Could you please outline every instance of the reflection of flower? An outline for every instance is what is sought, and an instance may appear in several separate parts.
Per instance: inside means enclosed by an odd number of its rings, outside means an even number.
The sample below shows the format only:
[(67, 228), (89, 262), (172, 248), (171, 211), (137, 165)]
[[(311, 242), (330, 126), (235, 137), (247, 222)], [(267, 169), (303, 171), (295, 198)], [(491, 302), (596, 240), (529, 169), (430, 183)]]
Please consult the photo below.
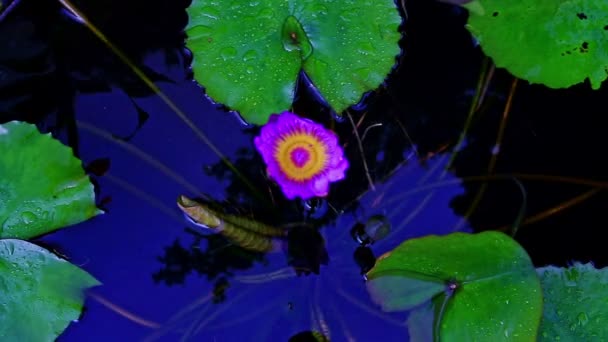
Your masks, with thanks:
[(267, 124), (262, 127), (260, 135), (256, 137), (254, 141), (266, 164), (268, 175), (280, 185), (286, 197), (290, 199), (297, 197), (305, 199), (317, 196), (322, 197), (327, 195), (330, 182), (336, 181), (344, 178), (344, 174), (349, 165), (338, 142), (337, 137), (334, 132), (325, 128), (321, 125), (310, 120), (301, 118), (291, 112), (284, 112), (279, 115), (272, 115)]

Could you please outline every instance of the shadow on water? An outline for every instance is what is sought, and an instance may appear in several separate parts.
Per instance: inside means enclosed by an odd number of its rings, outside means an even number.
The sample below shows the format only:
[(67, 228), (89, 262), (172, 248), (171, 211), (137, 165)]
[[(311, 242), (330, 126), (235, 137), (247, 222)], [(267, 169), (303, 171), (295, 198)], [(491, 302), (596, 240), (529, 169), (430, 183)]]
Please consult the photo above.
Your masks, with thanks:
[[(127, 340), (235, 340), (305, 340), (317, 332), (334, 340), (404, 340), (406, 313), (383, 313), (369, 298), (362, 275), (378, 257), (408, 238), (464, 230), (494, 229), (513, 223), (522, 205), (522, 191), (511, 181), (489, 181), (485, 195), (465, 218), (484, 179), (462, 182), (455, 175), (465, 179), (486, 174), (512, 77), (497, 69), (461, 150), (450, 171), (445, 170), (451, 156), (447, 151), (457, 142), (475, 94), (483, 56), (463, 27), (467, 13), (444, 4), (425, 2), (408, 4), (407, 37), (401, 42), (404, 53), (401, 62), (382, 87), (349, 112), (363, 145), (361, 151), (349, 119), (333, 120), (330, 111), (306, 91), (308, 85), (301, 79), (294, 109), (337, 130), (351, 164), (346, 180), (335, 184), (326, 200), (288, 202), (266, 177), (263, 164), (251, 142), (258, 129), (240, 126), (238, 118), (208, 100), (186, 70), (191, 58), (182, 50), (186, 3), (112, 2), (100, 4), (73, 2), (89, 15), (106, 35), (143, 69), (152, 80), (256, 187), (260, 196), (255, 197), (238, 176), (105, 46), (52, 2), (23, 2), (0, 25), (0, 44), (18, 47), (0, 52), (0, 103), (0, 122), (18, 119), (35, 122), (73, 147), (94, 179), (99, 201), (107, 214), (43, 237), (41, 241), (103, 281), (87, 301), (83, 320), (69, 327), (61, 341), (76, 341), (117, 337)], [(606, 90), (592, 92), (581, 86), (565, 91), (549, 90), (519, 83), (494, 174), (520, 173), (598, 179), (606, 173), (602, 161), (597, 108)], [(538, 265), (594, 260), (599, 267), (608, 264), (599, 239), (603, 193), (592, 193), (571, 207), (566, 202), (595, 188), (555, 183), (560, 180), (542, 176), (523, 178), (528, 218), (516, 236)], [(180, 194), (221, 202), (226, 209), (276, 226), (295, 226), (276, 253), (253, 253), (199, 227), (189, 225), (174, 203)], [(350, 234), (380, 216), (391, 222), (388, 235), (365, 247)]]
[[(256, 263), (246, 270), (237, 271), (232, 263), (230, 274), (224, 273), (228, 286), (221, 305), (212, 304), (210, 300), (180, 310), (158, 330), (149, 336), (148, 341), (165, 336), (171, 340), (178, 337), (229, 339), (238, 338), (243, 330), (250, 331), (251, 340), (286, 339), (297, 331), (309, 329), (322, 332), (327, 337), (339, 339), (369, 336), (399, 336), (404, 334), (403, 315), (381, 313), (368, 297), (362, 272), (374, 263), (375, 257), (387, 252), (405, 239), (428, 234), (445, 234), (453, 229), (458, 220), (449, 207), (449, 200), (461, 192), (460, 186), (445, 187), (438, 191), (422, 192), (401, 198), (398, 205), (390, 207), (383, 206), (384, 199), (394, 198), (407, 189), (436, 181), (441, 177), (448, 155), (440, 155), (428, 161), (428, 167), (412, 161), (397, 170), (395, 174), (384, 182), (378, 182), (376, 191), (366, 193), (351, 210), (347, 210), (317, 229), (303, 228), (298, 231), (291, 231), (283, 253), (267, 255), (266, 262)], [(391, 225), (387, 236), (368, 246), (363, 246), (351, 236), (351, 226), (378, 215), (383, 215)], [(179, 265), (196, 264), (195, 257), (201, 253), (208, 257), (215, 254), (217, 247), (209, 243), (201, 245), (199, 240), (195, 239), (190, 249), (182, 247), (168, 249), (162, 259), (166, 260), (170, 254), (184, 256)], [(453, 176), (447, 176), (445, 180), (453, 180)], [(238, 331), (229, 328), (238, 326)], [(208, 279), (212, 273), (205, 273)], [(358, 312), (354, 316), (348, 312)]]

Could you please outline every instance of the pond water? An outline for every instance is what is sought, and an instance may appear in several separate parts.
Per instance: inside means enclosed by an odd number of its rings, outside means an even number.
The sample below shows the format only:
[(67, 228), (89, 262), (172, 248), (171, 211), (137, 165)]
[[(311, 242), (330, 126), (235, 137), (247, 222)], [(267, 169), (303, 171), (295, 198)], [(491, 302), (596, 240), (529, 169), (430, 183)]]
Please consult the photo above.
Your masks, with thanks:
[[(503, 111), (513, 79), (505, 70), (495, 69), (484, 100), (451, 170), (445, 171), (461, 133), (486, 59), (464, 28), (466, 12), (445, 4), (419, 1), (407, 4), (408, 16), (399, 64), (382, 87), (349, 112), (358, 126), (364, 150), (360, 150), (349, 119), (337, 118), (300, 83), (294, 110), (336, 128), (351, 164), (346, 180), (333, 184), (329, 198), (317, 201), (287, 201), (265, 176), (263, 163), (252, 145), (257, 128), (244, 126), (236, 116), (210, 101), (188, 73), (189, 59), (180, 47), (186, 4), (111, 1), (101, 7), (89, 4), (84, 7), (112, 39), (155, 75), (156, 83), (205, 137), (255, 185), (255, 193), (230, 171), (208, 144), (156, 95), (151, 92), (102, 44), (83, 27), (65, 18), (54, 4), (46, 4), (49, 15), (43, 17), (25, 2), (0, 24), (0, 122), (18, 119), (34, 122), (74, 147), (96, 184), (98, 203), (107, 213), (36, 240), (97, 277), (104, 285), (90, 290), (81, 319), (69, 326), (59, 341), (133, 340), (154, 341), (286, 341), (304, 331), (319, 331), (334, 341), (407, 341), (406, 313), (385, 313), (368, 297), (362, 272), (378, 257), (408, 238), (459, 231), (478, 231), (509, 227), (525, 208), (525, 220), (514, 238), (524, 246), (536, 266), (592, 261), (600, 268), (608, 263), (600, 233), (606, 226), (604, 193), (574, 180), (605, 181), (607, 168), (600, 121), (607, 90), (591, 91), (587, 83), (567, 90), (552, 90), (518, 81), (508, 120), (503, 120)], [(175, 203), (179, 195), (225, 201), (227, 209), (276, 225), (309, 224), (284, 242), (283, 250), (265, 255), (245, 251), (185, 220)], [(378, 214), (390, 221), (390, 234), (365, 249), (351, 235), (351, 228)], [(506, 124), (493, 174), (518, 175), (524, 190), (513, 179), (488, 180), (484, 195), (475, 203), (483, 179), (469, 177), (486, 175), (501, 123)], [(374, 187), (370, 187), (362, 159), (363, 154)]]

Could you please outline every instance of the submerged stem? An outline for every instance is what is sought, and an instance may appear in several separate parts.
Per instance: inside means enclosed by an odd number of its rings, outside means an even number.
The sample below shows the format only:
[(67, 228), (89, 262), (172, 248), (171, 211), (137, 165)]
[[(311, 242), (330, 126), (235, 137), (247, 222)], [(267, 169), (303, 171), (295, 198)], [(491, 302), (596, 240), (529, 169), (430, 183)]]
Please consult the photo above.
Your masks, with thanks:
[(355, 135), (361, 155), (363, 165), (364, 169), (370, 188), (374, 191), (376, 190), (372, 179), (370, 174), (363, 149), (362, 143), (357, 130), (357, 126), (356, 126), (352, 117), (348, 111), (346, 111), (346, 114), (353, 128), (353, 131)]
[(107, 308), (127, 319), (142, 326), (150, 328), (158, 328), (161, 326), (160, 324), (140, 317), (113, 303), (107, 299), (100, 295), (93, 292), (89, 292), (88, 295)]
[[(487, 175), (492, 175), (494, 172), (504, 135), (516, 88), (518, 79), (514, 78), (512, 82), (506, 103), (502, 115), (497, 135), (488, 166), (487, 171)], [(481, 201), (487, 189), (488, 183), (484, 181), (481, 186), (463, 217), (454, 228), (454, 230), (459, 230), (464, 223), (472, 216), (474, 211)]]
[(387, 206), (395, 202), (400, 201), (410, 195), (433, 189), (449, 186), (459, 185), (464, 182), (508, 181), (512, 181), (513, 179), (535, 181), (553, 182), (577, 185), (594, 187), (608, 190), (608, 182), (592, 180), (581, 178), (551, 175), (535, 174), (514, 173), (512, 174), (500, 174), (480, 176), (470, 176), (452, 180), (440, 181), (421, 186), (404, 192), (399, 195), (387, 200), (383, 205)]
[(458, 154), (462, 148), (473, 119), (483, 99), (484, 89), (486, 89), (487, 85), (490, 81), (494, 70), (491, 66), (492, 65), (488, 58), (486, 57), (482, 66), (482, 70), (478, 82), (474, 98), (469, 110), (465, 124), (461, 133), (459, 139), (453, 149), (454, 152), (449, 161), (446, 170), (450, 169)]
[[(562, 211), (579, 204), (603, 190), (599, 188), (594, 188), (574, 197), (562, 202), (552, 207), (531, 216), (526, 218), (521, 222), (520, 226), (526, 225), (530, 224), (535, 223)], [(508, 226), (502, 226), (494, 230), (504, 231), (508, 229)]]

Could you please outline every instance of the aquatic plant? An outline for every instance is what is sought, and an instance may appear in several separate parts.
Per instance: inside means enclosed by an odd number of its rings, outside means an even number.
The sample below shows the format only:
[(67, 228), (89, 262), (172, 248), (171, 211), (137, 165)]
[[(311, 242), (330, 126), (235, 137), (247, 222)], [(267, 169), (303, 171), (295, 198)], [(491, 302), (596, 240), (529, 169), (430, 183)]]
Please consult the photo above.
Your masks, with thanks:
[(0, 194), (1, 198), (0, 215), (1, 220), (0, 237), (26, 239), (41, 235), (69, 225), (81, 222), (102, 213), (95, 205), (95, 196), (93, 186), (82, 168), (80, 160), (74, 157), (70, 148), (53, 139), (50, 134), (40, 134), (34, 125), (20, 122), (10, 122), (0, 125), (0, 170), (2, 176), (0, 180)]
[(0, 338), (4, 341), (21, 341), (25, 340), (38, 341), (54, 340), (65, 330), (70, 323), (78, 319), (82, 312), (84, 300), (84, 290), (100, 285), (99, 281), (80, 268), (57, 256), (48, 250), (26, 241), (14, 239), (0, 239), (0, 282), (2, 289), (0, 296)]
[(583, 0), (560, 0), (540, 2), (533, 0), (519, 1), (497, 0), (476, 0), (462, 5), (470, 11), (466, 27), (479, 42), (484, 52), (491, 57), (498, 67), (504, 67), (516, 76), (534, 83), (541, 83), (552, 88), (565, 88), (581, 82), (588, 78), (593, 89), (599, 89), (601, 84), (608, 76), (608, 46), (606, 42), (606, 34), (608, 27), (608, 5), (605, 1)]
[(283, 237), (287, 234), (287, 230), (270, 226), (260, 222), (233, 215), (224, 214), (212, 209), (206, 204), (194, 201), (182, 195), (178, 198), (177, 205), (190, 219), (206, 228), (222, 234), (239, 246), (251, 251), (262, 252), (269, 252), (276, 249), (272, 239), (274, 237)]
[[(272, 194), (272, 184), (264, 179), (253, 183), (263, 199), (259, 202), (248, 197), (250, 188), (234, 194), (223, 187), (228, 183), (243, 188), (242, 177), (222, 178), (223, 183), (206, 180), (201, 168), (217, 163), (216, 154), (226, 166), (232, 162), (221, 154), (239, 147), (252, 150), (250, 138), (218, 111), (213, 112), (211, 103), (200, 101), (190, 117), (180, 110), (187, 98), (200, 98), (200, 91), (186, 81), (160, 89), (134, 63), (128, 64), (159, 97), (136, 100), (151, 110), (151, 118), (133, 140), (128, 142), (113, 135), (117, 122), (108, 128), (108, 113), (125, 113), (125, 105), (110, 103), (109, 99), (128, 100), (124, 94), (112, 94), (100, 101), (79, 97), (77, 124), (84, 158), (112, 157), (112, 170), (99, 178), (104, 195), (112, 198), (112, 213), (106, 220), (85, 225), (73, 235), (61, 232), (45, 237), (46, 242), (56, 242), (69, 251), (70, 257), (116, 284), (107, 290), (117, 303), (154, 316), (145, 321), (108, 301), (97, 300), (112, 312), (93, 304), (88, 317), (70, 335), (89, 337), (106, 315), (120, 314), (122, 323), (137, 337), (150, 333), (160, 335), (169, 332), (185, 339), (197, 337), (229, 337), (240, 329), (265, 337), (286, 337), (311, 328), (333, 338), (377, 338), (380, 333), (390, 337), (405, 336), (404, 314), (386, 314), (370, 304), (361, 279), (361, 272), (374, 262), (373, 253), (386, 251), (393, 244), (440, 229), (442, 233), (463, 228), (461, 224), (445, 224), (435, 205), (428, 208), (429, 199), (448, 187), (460, 184), (461, 180), (447, 178), (447, 171), (430, 181), (426, 179), (406, 185), (392, 184), (400, 195), (387, 196), (378, 183), (393, 170), (385, 159), (404, 160), (425, 159), (426, 153), (433, 154), (454, 147), (454, 135), (460, 130), (461, 108), (469, 104), (469, 96), (456, 86), (458, 101), (447, 101), (445, 93), (450, 77), (468, 75), (467, 60), (452, 64), (443, 52), (441, 62), (424, 71), (425, 77), (414, 80), (407, 89), (386, 87), (382, 104), (390, 103), (390, 108), (374, 107), (353, 114), (352, 130), (335, 125), (343, 138), (360, 133), (360, 142), (346, 139), (352, 168), (349, 172), (349, 182), (339, 182), (328, 198), (317, 201), (287, 201)], [(181, 229), (186, 224), (175, 208), (175, 198), (182, 192), (212, 200), (226, 199), (237, 204), (242, 215), (284, 222), (283, 209), (287, 206), (291, 214), (311, 221), (318, 216), (323, 225), (318, 232), (326, 243), (331, 260), (328, 265), (323, 264), (308, 277), (299, 277), (291, 264), (285, 265), (285, 255), (270, 255), (261, 262), (236, 264), (233, 260), (243, 249), (217, 235), (192, 244), (191, 249), (197, 253), (173, 259), (159, 258), (172, 271), (179, 273), (188, 267), (220, 276), (221, 292), (214, 285), (191, 276), (181, 280), (182, 287), (170, 289), (150, 282), (149, 265), (168, 242), (185, 238)], [(459, 78), (467, 94), (474, 93), (469, 119), (484, 112), (483, 120), (491, 120), (503, 111), (486, 110), (494, 103), (506, 103), (498, 135), (490, 137), (490, 148), (479, 142), (479, 131), (465, 144), (455, 144), (459, 159), (469, 151), (479, 160), (491, 155), (489, 166), (463, 178), (465, 184), (515, 184), (515, 200), (501, 203), (500, 213), (509, 219), (498, 219), (493, 215), (491, 225), (474, 223), (476, 227), (510, 230), (493, 226), (507, 221), (517, 228), (550, 216), (607, 188), (606, 182), (538, 174), (510, 174), (519, 170), (495, 168), (515, 86), (504, 101), (502, 83), (490, 72), (482, 75), (477, 91), (470, 90), (467, 76)], [(520, 183), (524, 180), (574, 183), (594, 187), (570, 201), (525, 217), (521, 209), (514, 221), (511, 216), (511, 208), (526, 207), (526, 188)], [(392, 220), (393, 226), (388, 236), (380, 233), (372, 246), (358, 246), (372, 261), (352, 260), (350, 253), (357, 243), (348, 237), (351, 213), (363, 222), (378, 211)], [(477, 200), (481, 195), (474, 199), (461, 221), (466, 223), (487, 201)], [(358, 185), (361, 181), (372, 188), (369, 193), (373, 200), (362, 204)], [(455, 121), (437, 121), (428, 114), (438, 107)], [(263, 163), (254, 158), (246, 173), (263, 174)], [(183, 120), (205, 145), (197, 146), (196, 140), (181, 131), (184, 127), (179, 120)], [(362, 322), (344, 314), (355, 310), (368, 314)], [(159, 99), (177, 114), (175, 118), (160, 109)], [(410, 151), (403, 150), (408, 141), (424, 147)], [(437, 222), (423, 221), (411, 224), (412, 219), (432, 216)], [(388, 139), (393, 128), (400, 131), (398, 142)], [(353, 206), (335, 205), (338, 194)], [(398, 118), (390, 128), (382, 113)], [(272, 209), (266, 218), (257, 209), (264, 205)], [(412, 99), (426, 90), (429, 101)], [(314, 203), (320, 203), (321, 213), (310, 214)], [(226, 141), (222, 153), (211, 143)], [(112, 253), (99, 241), (112, 241)], [(448, 38), (431, 44), (451, 46)], [(361, 161), (370, 163), (370, 170), (361, 171)], [(434, 316), (426, 315), (419, 319), (427, 325)], [(115, 51), (121, 52), (108, 39), (101, 39)], [(393, 175), (400, 179), (409, 179), (406, 172)], [(175, 161), (175, 146), (180, 146), (179, 161)], [(327, 114), (327, 108), (316, 108), (314, 113)], [(222, 298), (219, 305), (209, 303), (215, 297)], [(87, 18), (80, 16), (81, 21), (94, 28)], [(228, 168), (229, 175), (238, 174), (236, 168)], [(117, 330), (103, 330), (101, 334), (115, 334)], [(578, 173), (585, 168), (573, 161)], [(392, 148), (377, 148), (378, 141)], [(413, 67), (409, 68), (406, 79), (410, 80)], [(575, 126), (568, 117), (568, 130)], [(435, 71), (441, 75), (436, 79), (430, 77)], [(547, 152), (535, 156), (542, 161)], [(432, 83), (432, 90), (425, 87), (425, 82)], [(137, 295), (146, 293), (154, 300)], [(459, 50), (450, 52), (452, 57), (459, 54)], [(302, 252), (306, 246), (295, 244)], [(104, 38), (99, 30), (92, 31)], [(543, 239), (543, 245), (553, 245)], [(124, 54), (118, 56), (128, 62)]]
[[(368, 290), (376, 302), (381, 305), (384, 311), (397, 311), (412, 310), (407, 322), (410, 339), (416, 341), (460, 341), (464, 339), (485, 340), (532, 341), (551, 341), (564, 338), (568, 340), (606, 340), (608, 334), (603, 323), (608, 315), (608, 304), (606, 300), (607, 268), (599, 270), (588, 264), (575, 263), (567, 268), (551, 266), (534, 269), (529, 256), (519, 244), (503, 233), (488, 231), (476, 234), (455, 233), (444, 236), (427, 236), (406, 241), (393, 250), (382, 255), (376, 264), (368, 273)], [(429, 255), (428, 250), (436, 251)]]
[(364, 93), (377, 88), (383, 81), (395, 63), (395, 59), (399, 52), (398, 42), (400, 38), (399, 27), (401, 18), (393, 0), (369, 1), (309, 1), (305, 2), (280, 0), (244, 2), (238, 0), (228, 1), (206, 1), (194, 0), (188, 9), (187, 46), (192, 52), (194, 57), (192, 65), (195, 79), (204, 87), (208, 96), (236, 111), (247, 121), (254, 124), (264, 124), (272, 113), (279, 113), (289, 109), (293, 102), (296, 90), (296, 80), (301, 70), (305, 72), (328, 105), (338, 114), (359, 101)]
[[(386, 311), (401, 311), (414, 309), (407, 322), (411, 340), (455, 341), (470, 340), (500, 340), (535, 341), (542, 311), (542, 294), (540, 282), (530, 258), (522, 247), (504, 233), (488, 231), (476, 234), (455, 233), (443, 236), (427, 236), (406, 241), (391, 251), (379, 257), (377, 263), (367, 274), (368, 278), (367, 287), (374, 300)], [(430, 339), (420, 338), (427, 335)]]
[(290, 112), (271, 115), (268, 123), (263, 126), (260, 133), (254, 140), (255, 146), (264, 159), (268, 175), (279, 184), (283, 192), (288, 199), (299, 197), (303, 199), (327, 196), (331, 182), (339, 181), (345, 177), (345, 172), (349, 165), (339, 144), (337, 135), (332, 131), (311, 120), (300, 117)]
[(93, 187), (81, 166), (80, 161), (73, 156), (71, 149), (54, 140), (49, 134), (40, 134), (34, 125), (20, 122), (10, 122), (0, 125), (0, 205), (0, 283), (0, 338), (4, 341), (20, 341), (25, 339), (34, 341), (53, 340), (62, 333), (69, 324), (80, 316), (84, 300), (83, 290), (101, 284), (88, 273), (47, 250), (29, 242), (17, 239), (33, 238), (56, 230), (64, 226), (78, 223), (102, 213), (95, 205)]
[(537, 269), (543, 289), (544, 304), (543, 309), (543, 317), (539, 331), (539, 341), (553, 341), (557, 339), (576, 341), (600, 341), (608, 339), (608, 331), (604, 323), (608, 320), (608, 306), (606, 289), (608, 285), (608, 266), (601, 269), (595, 268), (592, 263), (583, 264), (578, 261), (567, 267), (546, 266)]

